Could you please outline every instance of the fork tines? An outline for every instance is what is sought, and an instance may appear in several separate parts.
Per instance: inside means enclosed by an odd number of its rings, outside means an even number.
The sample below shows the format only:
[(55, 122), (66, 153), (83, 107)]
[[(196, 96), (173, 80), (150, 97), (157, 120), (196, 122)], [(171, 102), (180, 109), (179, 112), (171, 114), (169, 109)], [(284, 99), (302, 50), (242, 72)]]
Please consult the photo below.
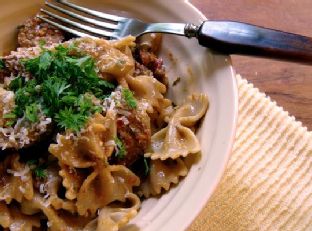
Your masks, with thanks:
[[(126, 20), (126, 18), (121, 17), (85, 8), (63, 0), (58, 0), (56, 4), (46, 1), (45, 4), (48, 8), (40, 10), (47, 16), (36, 16), (44, 21), (53, 25), (58, 28), (80, 37), (96, 37), (117, 38), (116, 32), (118, 32), (122, 22)], [(96, 17), (97, 19), (85, 16), (81, 14), (73, 12), (75, 11), (68, 9), (64, 8), (66, 7), (71, 8), (78, 12)], [(66, 15), (67, 17), (62, 16), (58, 14), (52, 12), (51, 9), (59, 13)], [(71, 19), (77, 19), (75, 21)], [(84, 22), (88, 24), (80, 23)]]

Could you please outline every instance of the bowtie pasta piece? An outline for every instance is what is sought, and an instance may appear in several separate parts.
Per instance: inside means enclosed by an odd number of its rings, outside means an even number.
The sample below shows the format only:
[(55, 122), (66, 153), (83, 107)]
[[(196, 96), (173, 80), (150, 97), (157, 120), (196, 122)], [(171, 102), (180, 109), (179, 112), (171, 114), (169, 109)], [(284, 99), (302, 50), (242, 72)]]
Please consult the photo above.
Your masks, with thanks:
[(179, 178), (187, 175), (188, 170), (183, 160), (178, 158), (174, 160), (161, 161), (160, 159), (155, 160), (151, 160), (149, 175), (148, 175), (146, 180), (140, 185), (139, 194), (147, 198), (151, 196), (159, 195), (163, 190), (168, 191), (171, 185), (179, 183)]
[(19, 162), (19, 154), (14, 154), (8, 156), (4, 161), (0, 163), (0, 174), (1, 178), (0, 183), (0, 201), (4, 201), (10, 204), (13, 199), (19, 202), (21, 202), (24, 197), (29, 200), (32, 199), (34, 193), (33, 189), (33, 185), (32, 174), (30, 170), (29, 166), (23, 163)]
[(73, 200), (77, 198), (78, 192), (82, 184), (87, 177), (87, 174), (85, 170), (84, 172), (84, 169), (73, 168), (65, 165), (61, 165), (61, 170), (59, 171), (59, 175), (63, 178), (62, 183), (66, 190), (65, 197), (70, 200)]
[(135, 194), (131, 193), (129, 193), (125, 195), (126, 199), (130, 202), (131, 206), (128, 208), (118, 208), (106, 207), (100, 210), (99, 209), (99, 214), (97, 218), (90, 222), (84, 229), (84, 231), (117, 231), (124, 226), (136, 215), (141, 203), (140, 204), (140, 200)]
[(116, 136), (116, 128), (115, 115), (112, 113), (108, 113), (105, 117), (100, 114), (96, 114), (90, 119), (86, 129), (83, 130), (79, 136), (72, 134), (62, 135), (58, 134), (57, 144), (51, 144), (49, 148), (49, 152), (58, 158), (59, 162), (64, 165), (77, 168), (88, 168), (96, 164), (95, 159), (100, 159), (104, 161), (111, 155), (114, 149), (114, 143), (110, 143)]
[(158, 159), (165, 160), (169, 158), (174, 159), (181, 157), (185, 157), (191, 153), (196, 153), (200, 151), (200, 146), (199, 142), (192, 129), (194, 129), (194, 125), (200, 120), (205, 113), (208, 107), (208, 101), (207, 97), (203, 94), (194, 94), (187, 98), (186, 102), (175, 111), (169, 120), (168, 126), (154, 134), (151, 139), (151, 147), (152, 151), (145, 154), (145, 157), (149, 157), (153, 160)]
[(29, 216), (21, 213), (21, 212), (17, 207), (11, 206), (10, 207), (3, 202), (0, 201), (0, 227), (2, 226), (4, 229), (8, 228), (13, 231), (16, 230), (28, 231), (32, 231), (34, 227), (39, 228), (40, 226), (40, 217), (37, 215), (33, 216)]
[[(126, 198), (125, 195), (130, 192), (131, 194), (133, 186), (138, 186), (140, 182), (139, 178), (133, 173), (129, 169), (122, 165), (112, 165), (106, 166), (102, 163), (99, 162), (94, 171), (88, 177), (83, 183), (81, 187), (77, 196), (77, 203), (78, 213), (83, 216), (94, 215), (98, 209), (100, 209), (104, 207), (110, 203), (116, 201), (125, 202)], [(94, 203), (90, 203), (91, 200)]]

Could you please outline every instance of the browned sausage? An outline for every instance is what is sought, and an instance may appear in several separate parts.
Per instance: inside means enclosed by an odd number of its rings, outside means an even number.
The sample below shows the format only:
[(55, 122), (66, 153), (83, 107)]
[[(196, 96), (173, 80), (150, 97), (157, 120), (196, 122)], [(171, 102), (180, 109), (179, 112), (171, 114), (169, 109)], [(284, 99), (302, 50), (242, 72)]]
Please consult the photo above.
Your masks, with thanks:
[(19, 27), (18, 36), (18, 43), (20, 47), (32, 47), (37, 46), (39, 45), (41, 40), (42, 40), (48, 45), (50, 45), (54, 43), (60, 43), (64, 41), (64, 34), (63, 32), (47, 23), (43, 22), (41, 19), (34, 17), (36, 18), (28, 19), (23, 25)]
[(124, 145), (126, 150), (126, 154), (124, 158), (118, 158), (114, 157), (113, 162), (118, 164), (122, 164), (128, 166), (130, 166), (145, 153), (150, 143), (151, 137), (151, 131), (149, 123), (144, 122), (144, 118), (135, 110), (131, 110), (129, 115), (118, 115), (117, 124), (117, 132), (118, 138), (122, 141)]

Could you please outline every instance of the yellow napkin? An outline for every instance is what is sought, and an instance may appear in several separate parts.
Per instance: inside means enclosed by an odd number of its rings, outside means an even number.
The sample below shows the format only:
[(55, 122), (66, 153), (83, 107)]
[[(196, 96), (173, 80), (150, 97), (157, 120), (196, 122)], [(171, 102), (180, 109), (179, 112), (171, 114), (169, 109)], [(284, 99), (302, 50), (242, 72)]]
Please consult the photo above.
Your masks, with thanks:
[(223, 231), (268, 230), (295, 231), (312, 230), (312, 134), (298, 122), (274, 102), (268, 97), (239, 76), (237, 76), (239, 92), (239, 114), (236, 138), (232, 153), (225, 172), (219, 185), (210, 200), (197, 218), (189, 228), (188, 231)]

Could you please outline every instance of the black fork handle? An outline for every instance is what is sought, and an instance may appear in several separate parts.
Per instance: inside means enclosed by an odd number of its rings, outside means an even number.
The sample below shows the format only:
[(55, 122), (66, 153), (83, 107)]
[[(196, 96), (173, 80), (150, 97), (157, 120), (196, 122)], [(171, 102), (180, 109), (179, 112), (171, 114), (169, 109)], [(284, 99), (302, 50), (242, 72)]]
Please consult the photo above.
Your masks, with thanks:
[(257, 26), (249, 24), (231, 21), (204, 21), (198, 30), (197, 35), (199, 43), (204, 46), (226, 54), (235, 54), (255, 56), (278, 59), (287, 61), (291, 61), (309, 64), (312, 64), (312, 38), (306, 37), (301, 35), (289, 33)]

